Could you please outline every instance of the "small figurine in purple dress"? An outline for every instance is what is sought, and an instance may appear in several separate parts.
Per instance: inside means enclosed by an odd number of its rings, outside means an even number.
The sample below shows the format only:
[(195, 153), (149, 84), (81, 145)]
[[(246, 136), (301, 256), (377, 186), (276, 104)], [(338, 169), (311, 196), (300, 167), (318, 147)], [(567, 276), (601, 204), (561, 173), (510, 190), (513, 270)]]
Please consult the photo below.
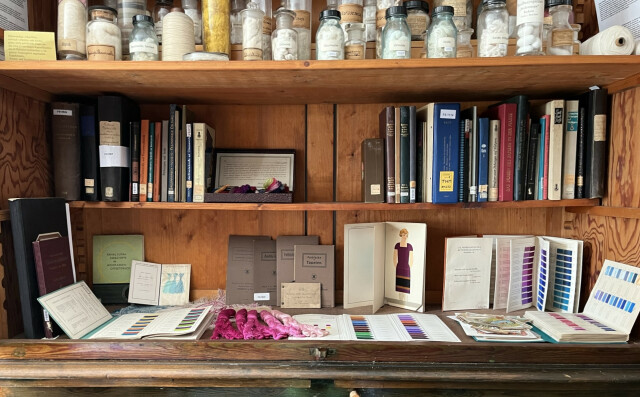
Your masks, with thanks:
[(408, 233), (408, 229), (404, 228), (400, 230), (399, 234), (401, 241), (397, 243), (394, 248), (394, 264), (396, 268), (396, 291), (408, 294), (410, 293), (410, 270), (413, 263), (413, 248), (411, 244), (407, 243)]

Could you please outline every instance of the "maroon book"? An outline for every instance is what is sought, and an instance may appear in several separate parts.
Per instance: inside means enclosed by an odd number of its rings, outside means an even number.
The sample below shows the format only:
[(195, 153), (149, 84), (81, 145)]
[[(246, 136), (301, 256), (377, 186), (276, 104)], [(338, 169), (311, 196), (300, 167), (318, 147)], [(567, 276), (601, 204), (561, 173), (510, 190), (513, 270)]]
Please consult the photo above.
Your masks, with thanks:
[(513, 201), (514, 197), (514, 180), (515, 148), (516, 118), (517, 104), (505, 103), (497, 106), (489, 107), (489, 115), (491, 119), (496, 119), (500, 120), (500, 142), (499, 165), (499, 184), (498, 201)]
[[(59, 233), (40, 234), (37, 241), (33, 242), (34, 259), (40, 296), (53, 292), (61, 288), (74, 283), (74, 277), (68, 237), (61, 237)], [(57, 334), (47, 313), (45, 313), (45, 336), (50, 339)]]

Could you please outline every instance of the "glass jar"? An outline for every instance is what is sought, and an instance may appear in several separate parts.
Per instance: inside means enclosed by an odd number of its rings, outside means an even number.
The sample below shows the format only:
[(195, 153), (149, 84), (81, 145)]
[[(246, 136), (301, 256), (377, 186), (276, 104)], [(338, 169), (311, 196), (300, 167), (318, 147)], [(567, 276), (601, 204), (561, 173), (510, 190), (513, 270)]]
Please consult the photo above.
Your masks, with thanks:
[(91, 61), (95, 60), (104, 61), (122, 60), (122, 45), (120, 28), (117, 24), (117, 11), (112, 8), (104, 6), (91, 6), (89, 9), (89, 21), (86, 26), (86, 47), (87, 59)]
[(429, 4), (425, 1), (408, 1), (403, 4), (407, 10), (407, 22), (411, 31), (411, 41), (421, 41), (428, 28), (430, 22), (429, 13)]
[(367, 42), (372, 42), (376, 40), (376, 12), (377, 14), (376, 0), (365, 0), (363, 10), (363, 22), (365, 26), (365, 33), (364, 40)]
[(507, 55), (508, 43), (509, 36), (508, 31), (508, 13), (506, 9), (506, 0), (483, 0), (483, 9), (478, 20), (478, 57), (503, 57)]
[(272, 25), (272, 0), (255, 0), (259, 4), (259, 8), (264, 12), (264, 16), (262, 28), (262, 42), (263, 60), (272, 60), (272, 47), (271, 43)]
[(434, 0), (434, 7), (443, 6), (449, 6), (453, 7), (454, 11), (453, 21), (457, 29), (459, 30), (472, 27), (473, 5), (473, 0)]
[(376, 18), (376, 58), (381, 59), (382, 57), (382, 31), (386, 23), (386, 11), (389, 7), (394, 6), (394, 0), (377, 0), (376, 7), (377, 7)]
[(349, 23), (363, 23), (364, 19), (363, 18), (364, 4), (363, 0), (340, 0), (340, 3), (338, 7), (341, 16), (340, 23), (343, 29), (344, 36), (346, 37), (346, 32), (344, 28), (344, 24)]
[(132, 20), (134, 26), (130, 37), (129, 50), (132, 61), (156, 61), (159, 59), (158, 54), (158, 41), (156, 36), (152, 17), (145, 15), (136, 15)]
[(230, 0), (231, 5), (230, 6), (230, 23), (231, 27), (230, 38), (230, 44), (242, 44), (242, 35), (243, 31), (242, 24), (242, 17), (241, 12), (246, 8), (247, 4), (247, 0)]
[(246, 9), (243, 10), (241, 14), (242, 18), (242, 35), (243, 39), (242, 44), (243, 60), (263, 60), (262, 40), (264, 13), (256, 2), (249, 2)]
[(118, 0), (118, 8), (117, 12), (118, 20), (118, 25), (121, 31), (122, 45), (122, 50), (124, 55), (129, 54), (129, 37), (133, 29), (132, 21), (134, 16), (140, 14), (144, 15), (147, 13), (146, 4), (146, 0)]
[(311, 36), (312, 0), (287, 0), (285, 8), (294, 11), (295, 15), (293, 26), (298, 35), (298, 60), (306, 60), (311, 59)]
[(337, 0), (327, 0), (327, 8), (325, 9), (332, 10), (337, 10), (339, 1)]
[(87, 0), (58, 0), (57, 45), (57, 51), (58, 59), (77, 60), (81, 60), (86, 58), (86, 42), (85, 42), (87, 18)]
[(406, 20), (407, 18), (406, 8), (403, 6), (394, 6), (387, 9), (386, 13), (386, 23), (383, 29), (382, 36), (382, 59), (411, 59), (411, 32)]
[(345, 38), (343, 30), (340, 24), (340, 12), (336, 10), (323, 10), (320, 15), (320, 24), (316, 33), (316, 60), (339, 60), (344, 59), (344, 48)]
[(202, 44), (202, 15), (199, 7), (198, 6), (198, 0), (182, 0), (182, 7), (185, 14), (191, 18), (194, 24), (194, 32), (195, 44)]
[(162, 18), (170, 12), (173, 5), (173, 0), (157, 0), (154, 7), (153, 12), (153, 19), (155, 27), (155, 32), (159, 43), (163, 42), (162, 41)]
[(432, 20), (427, 35), (427, 58), (455, 58), (457, 51), (457, 28), (453, 21), (454, 9), (452, 6), (439, 6), (434, 9), (432, 15)]
[(349, 60), (358, 59), (366, 59), (366, 48), (365, 33), (366, 29), (365, 24), (353, 23), (344, 24), (347, 32), (347, 37), (344, 50), (345, 56), (344, 58)]
[(273, 60), (279, 61), (286, 60), (297, 60), (297, 33), (293, 28), (293, 21), (295, 17), (295, 13), (293, 11), (281, 8), (276, 11), (276, 28), (272, 34), (272, 54)]
[(572, 14), (572, 0), (547, 0), (549, 11), (552, 21), (552, 26), (548, 35), (547, 48), (548, 55), (572, 55), (573, 51), (573, 30), (570, 23), (570, 17)]
[(473, 29), (469, 28), (465, 28), (457, 31), (456, 58), (465, 58), (474, 57), (474, 51), (473, 47), (471, 43), (471, 37), (474, 31)]
[(544, 0), (519, 0), (517, 6), (517, 44), (516, 55), (544, 55), (542, 48), (542, 40), (544, 16)]
[(217, 52), (230, 55), (230, 2), (227, 0), (201, 0), (202, 10), (203, 42), (205, 52)]

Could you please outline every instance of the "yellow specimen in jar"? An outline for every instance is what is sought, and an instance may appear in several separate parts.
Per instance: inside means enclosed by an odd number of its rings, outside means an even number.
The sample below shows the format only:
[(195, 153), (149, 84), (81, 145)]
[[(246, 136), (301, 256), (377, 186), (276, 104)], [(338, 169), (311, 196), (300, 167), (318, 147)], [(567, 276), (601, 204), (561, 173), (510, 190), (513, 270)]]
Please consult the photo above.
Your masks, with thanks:
[(230, 55), (230, 1), (226, 0), (202, 0), (203, 43), (205, 51), (222, 53)]

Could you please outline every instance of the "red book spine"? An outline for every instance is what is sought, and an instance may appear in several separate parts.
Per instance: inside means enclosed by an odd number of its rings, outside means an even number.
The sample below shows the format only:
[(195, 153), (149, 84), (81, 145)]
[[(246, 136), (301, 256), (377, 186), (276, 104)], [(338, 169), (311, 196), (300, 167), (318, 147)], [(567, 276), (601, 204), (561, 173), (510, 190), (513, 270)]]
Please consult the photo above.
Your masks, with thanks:
[(550, 125), (551, 121), (550, 120), (550, 115), (544, 115), (545, 123), (545, 132), (544, 130), (545, 137), (544, 160), (544, 165), (543, 172), (544, 170), (543, 179), (543, 199), (546, 200), (548, 199), (548, 183), (549, 167), (549, 163)]
[(140, 151), (140, 168), (139, 173), (140, 177), (139, 200), (146, 203), (147, 199), (148, 168), (149, 154), (149, 120), (141, 120), (141, 128)]
[(513, 189), (514, 183), (515, 149), (516, 114), (517, 108), (517, 104), (506, 103), (490, 108), (493, 113), (492, 118), (496, 118), (500, 120), (500, 141), (499, 168), (498, 201), (513, 201), (514, 195)]

